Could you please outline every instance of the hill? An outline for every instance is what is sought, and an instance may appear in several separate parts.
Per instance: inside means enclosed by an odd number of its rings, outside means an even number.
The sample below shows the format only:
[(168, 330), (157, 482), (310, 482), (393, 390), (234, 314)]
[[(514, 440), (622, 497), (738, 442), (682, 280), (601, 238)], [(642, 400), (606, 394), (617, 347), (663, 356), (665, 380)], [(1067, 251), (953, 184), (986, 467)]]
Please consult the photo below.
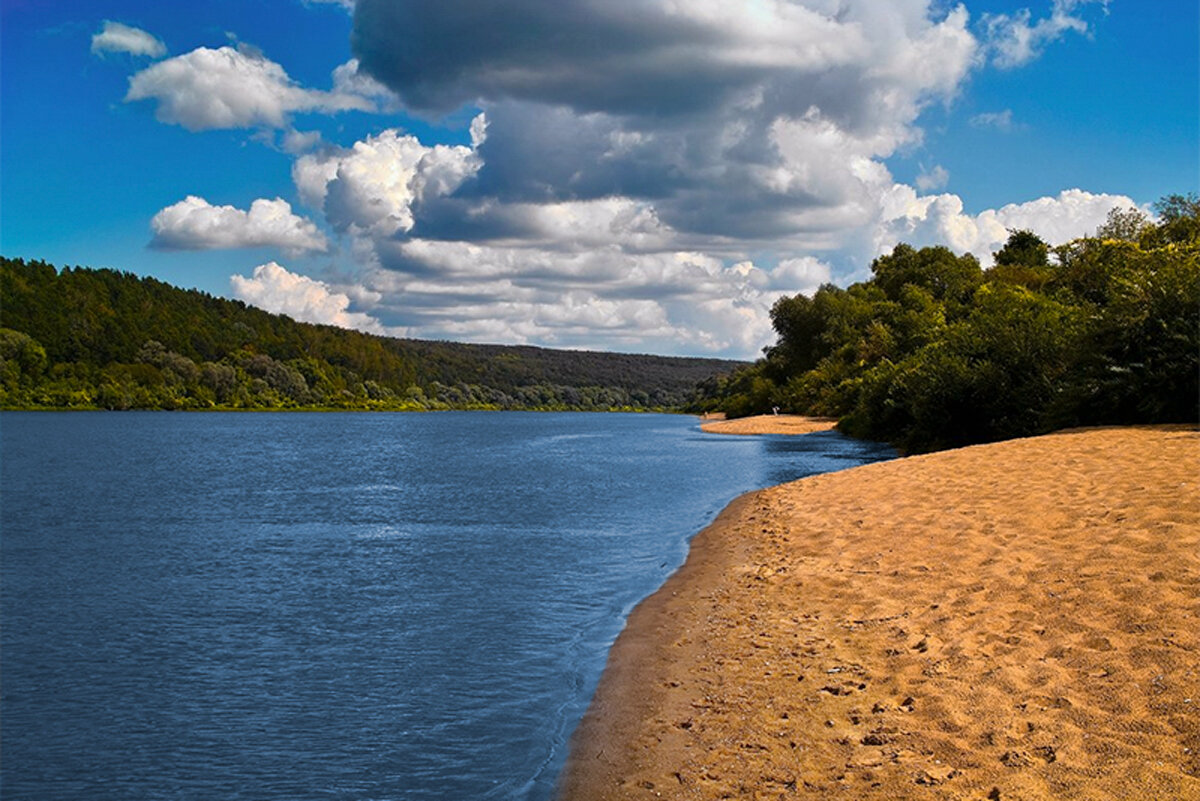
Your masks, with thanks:
[(0, 408), (229, 409), (303, 408), (419, 410), (423, 409), (670, 410), (693, 400), (697, 384), (743, 365), (733, 361), (397, 339), (297, 321), (226, 299), (112, 269), (57, 268), (43, 262), (0, 258)]

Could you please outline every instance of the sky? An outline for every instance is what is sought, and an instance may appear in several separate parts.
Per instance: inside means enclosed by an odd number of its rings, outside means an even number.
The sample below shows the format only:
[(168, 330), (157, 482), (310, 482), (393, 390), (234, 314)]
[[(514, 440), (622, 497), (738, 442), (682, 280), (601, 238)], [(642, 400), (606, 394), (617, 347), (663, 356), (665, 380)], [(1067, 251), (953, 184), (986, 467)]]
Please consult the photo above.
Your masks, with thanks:
[(868, 278), (872, 259), (903, 242), (974, 253), (986, 267), (1011, 230), (1030, 229), (1054, 245), (1094, 232), (1113, 208), (1142, 208), (1167, 194), (1194, 192), (1200, 183), (1200, 22), (1196, 0), (1038, 0), (1034, 2), (911, 0), (324, 0), (199, 0), (173, 4), (148, 0), (0, 0), (0, 254), (129, 271), (316, 322), (395, 336), (680, 355), (752, 358), (774, 339), (768, 310), (779, 297)]

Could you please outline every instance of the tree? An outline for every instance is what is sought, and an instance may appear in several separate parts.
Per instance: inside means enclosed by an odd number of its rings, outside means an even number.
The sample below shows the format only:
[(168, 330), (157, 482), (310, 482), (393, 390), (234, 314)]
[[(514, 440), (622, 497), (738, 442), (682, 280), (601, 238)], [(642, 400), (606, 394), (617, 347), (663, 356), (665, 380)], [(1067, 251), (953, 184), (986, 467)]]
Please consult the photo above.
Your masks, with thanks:
[(13, 372), (15, 377), (34, 379), (41, 376), (47, 366), (47, 356), (45, 350), (39, 342), (24, 333), (6, 328), (0, 328), (0, 373)]
[(1095, 237), (1099, 239), (1110, 239), (1131, 242), (1138, 242), (1147, 228), (1151, 227), (1151, 222), (1144, 213), (1133, 207), (1115, 208), (1109, 211), (1105, 222), (1096, 230)]
[(871, 265), (875, 283), (890, 299), (898, 299), (904, 286), (913, 285), (925, 288), (937, 299), (958, 302), (965, 302), (982, 280), (982, 272), (978, 260), (971, 254), (956, 256), (947, 248), (942, 246), (922, 248), (918, 250), (904, 244), (896, 245), (891, 254), (879, 257)]
[(773, 327), (777, 335), (777, 344), (767, 349), (768, 363), (773, 363), (781, 376), (812, 369), (828, 352), (828, 343), (823, 339), (828, 325), (823, 305), (806, 296), (800, 294), (792, 297), (781, 297), (772, 307), (770, 313)]
[(1194, 192), (1186, 195), (1176, 194), (1167, 196), (1154, 203), (1153, 207), (1161, 221), (1155, 230), (1156, 235), (1151, 241), (1152, 245), (1173, 243), (1180, 244), (1194, 244), (1200, 241), (1200, 199)]
[(1139, 258), (1131, 258), (1112, 276), (1108, 302), (1095, 313), (1094, 326), (1072, 383), (1069, 408), (1058, 415), (1066, 423), (1148, 422), (1184, 422), (1196, 420), (1200, 398), (1200, 329), (1197, 318), (1200, 307), (1200, 252), (1169, 247), (1136, 254)]
[(1004, 246), (994, 254), (995, 265), (1018, 265), (1026, 267), (1041, 268), (1049, 266), (1049, 245), (1034, 233), (1026, 229), (1010, 230), (1010, 235)]

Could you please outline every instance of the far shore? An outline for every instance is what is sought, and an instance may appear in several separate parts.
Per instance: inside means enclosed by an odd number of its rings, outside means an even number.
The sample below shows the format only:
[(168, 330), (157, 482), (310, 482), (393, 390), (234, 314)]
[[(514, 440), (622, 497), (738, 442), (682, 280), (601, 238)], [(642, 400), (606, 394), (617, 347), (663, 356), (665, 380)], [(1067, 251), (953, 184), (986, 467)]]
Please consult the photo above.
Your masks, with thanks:
[(612, 650), (594, 700), (572, 741), (559, 792), (564, 800), (786, 798), (1039, 800), (1044, 799), (1200, 799), (1200, 433), (1187, 425), (1085, 429), (906, 458), (814, 477), (743, 495), (694, 538), (686, 564), (633, 612)]

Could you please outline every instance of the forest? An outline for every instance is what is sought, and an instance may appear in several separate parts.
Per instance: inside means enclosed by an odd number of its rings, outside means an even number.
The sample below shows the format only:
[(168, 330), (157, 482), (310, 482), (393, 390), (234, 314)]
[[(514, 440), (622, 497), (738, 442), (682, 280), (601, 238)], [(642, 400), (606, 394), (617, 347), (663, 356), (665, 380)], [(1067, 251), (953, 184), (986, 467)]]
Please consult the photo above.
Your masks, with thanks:
[(675, 410), (694, 400), (697, 383), (745, 364), (733, 361), (395, 339), (329, 326), (302, 323), (234, 301), (123, 272), (75, 267), (59, 269), (42, 262), (0, 258), (0, 409), (306, 409), (393, 410), (496, 409), (563, 410)]
[(914, 453), (1037, 434), (1078, 425), (1196, 422), (1200, 403), (1200, 201), (1193, 195), (1171, 195), (1154, 204), (1155, 221), (1135, 209), (1115, 209), (1094, 235), (1052, 247), (1029, 231), (1013, 231), (986, 271), (973, 255), (957, 255), (943, 247), (914, 248), (903, 244), (872, 262), (872, 278), (845, 288), (825, 285), (812, 296), (782, 297), (770, 311), (777, 340), (759, 361), (728, 376), (707, 379), (696, 411), (722, 410), (733, 416), (778, 410), (838, 418), (840, 430), (853, 436), (892, 442), (904, 452)]

